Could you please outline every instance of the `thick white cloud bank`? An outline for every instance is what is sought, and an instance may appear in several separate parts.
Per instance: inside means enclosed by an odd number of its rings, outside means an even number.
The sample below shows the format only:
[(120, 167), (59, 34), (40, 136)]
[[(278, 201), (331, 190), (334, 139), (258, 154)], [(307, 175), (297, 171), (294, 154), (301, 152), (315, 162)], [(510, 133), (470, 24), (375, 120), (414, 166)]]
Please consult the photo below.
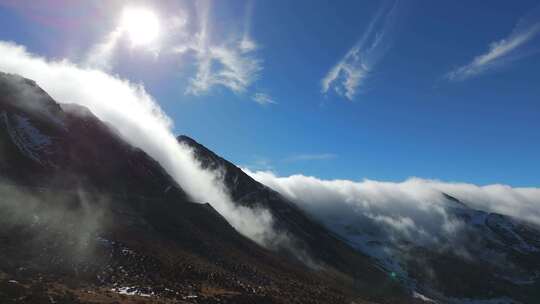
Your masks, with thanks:
[[(374, 223), (391, 237), (394, 232), (411, 240), (429, 239), (434, 236), (451, 235), (459, 228), (460, 222), (448, 215), (446, 207), (453, 205), (443, 193), (447, 194), (458, 199), (470, 208), (507, 215), (536, 224), (540, 225), (540, 188), (516, 188), (499, 184), (483, 186), (463, 183), (452, 183), (416, 178), (412, 178), (399, 183), (368, 180), (359, 181), (341, 180), (323, 180), (313, 177), (301, 175), (294, 175), (287, 177), (279, 177), (270, 172), (253, 172), (247, 169), (242, 169), (251, 177), (277, 191), (323, 223), (332, 226), (337, 223), (342, 225), (364, 221)], [(368, 231), (370, 227), (364, 226)], [(454, 207), (460, 207), (457, 203)]]
[(191, 150), (187, 147), (178, 144), (174, 135), (171, 131), (172, 121), (160, 108), (153, 98), (146, 92), (143, 86), (133, 84), (128, 81), (101, 71), (87, 68), (82, 68), (66, 60), (53, 61), (31, 54), (23, 47), (13, 43), (0, 41), (0, 71), (17, 74), (33, 80), (59, 103), (76, 103), (87, 107), (102, 120), (114, 126), (126, 141), (142, 149), (161, 164), (167, 171), (195, 201), (210, 203), (241, 233), (261, 244), (274, 241), (273, 220), (271, 214), (266, 210), (261, 209), (257, 210), (236, 206), (232, 201), (218, 173), (203, 170), (195, 159)]

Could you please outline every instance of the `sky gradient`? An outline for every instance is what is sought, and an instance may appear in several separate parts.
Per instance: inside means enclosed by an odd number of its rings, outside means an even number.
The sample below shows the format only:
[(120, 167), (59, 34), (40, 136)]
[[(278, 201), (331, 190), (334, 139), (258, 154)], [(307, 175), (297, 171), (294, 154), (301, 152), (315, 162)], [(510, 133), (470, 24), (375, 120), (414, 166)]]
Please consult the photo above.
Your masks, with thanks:
[[(0, 39), (24, 46), (31, 52), (50, 59), (67, 59), (89, 68), (101, 69), (144, 86), (174, 122), (175, 133), (189, 135), (236, 164), (255, 170), (270, 170), (282, 175), (300, 173), (326, 179), (336, 179), (401, 181), (411, 176), (479, 184), (501, 183), (516, 186), (540, 186), (540, 16), (537, 1), (491, 1), (487, 3), (460, 1), (441, 3), (414, 1), (342, 1), (164, 1), (159, 4), (141, 1), (40, 1), (31, 5), (23, 1), (0, 0)], [(119, 21), (125, 7), (143, 7), (155, 13), (160, 23), (160, 37), (154, 45), (134, 46), (122, 31)]]

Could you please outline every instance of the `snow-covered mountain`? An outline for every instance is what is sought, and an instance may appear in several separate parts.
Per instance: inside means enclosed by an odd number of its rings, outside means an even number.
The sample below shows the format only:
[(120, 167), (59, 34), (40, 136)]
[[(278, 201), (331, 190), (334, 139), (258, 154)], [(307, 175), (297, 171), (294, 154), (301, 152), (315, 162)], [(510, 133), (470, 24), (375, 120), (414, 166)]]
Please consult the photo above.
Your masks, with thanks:
[(450, 220), (459, 225), (453, 233), (444, 233), (440, 231), (430, 240), (389, 235), (372, 218), (359, 215), (354, 222), (341, 218), (330, 218), (324, 222), (326, 227), (340, 236), (356, 249), (372, 257), (381, 268), (395, 276), (417, 295), (442, 303), (534, 303), (534, 299), (540, 299), (540, 227), (509, 216), (468, 208), (467, 203), (441, 192), (445, 200), (444, 209)]

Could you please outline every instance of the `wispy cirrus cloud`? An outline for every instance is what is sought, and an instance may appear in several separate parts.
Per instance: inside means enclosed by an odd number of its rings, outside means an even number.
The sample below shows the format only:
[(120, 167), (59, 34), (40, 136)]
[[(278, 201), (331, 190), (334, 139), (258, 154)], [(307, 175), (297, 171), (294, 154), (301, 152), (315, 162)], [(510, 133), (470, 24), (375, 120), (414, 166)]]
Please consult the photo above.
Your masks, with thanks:
[(303, 154), (295, 154), (285, 157), (277, 159), (272, 159), (258, 155), (254, 156), (252, 161), (244, 164), (241, 167), (254, 172), (274, 172), (280, 165), (284, 165), (297, 162), (322, 161), (335, 159), (339, 155), (332, 153), (305, 153)]
[(261, 105), (263, 105), (276, 104), (277, 102), (268, 94), (258, 92), (260, 93), (256, 93), (252, 96), (252, 100)]
[[(185, 94), (198, 96), (209, 93), (214, 89), (220, 87), (228, 89), (237, 94), (247, 93), (258, 78), (263, 68), (263, 62), (256, 53), (260, 47), (250, 35), (251, 17), (253, 9), (253, 2), (247, 2), (245, 16), (241, 30), (227, 30), (223, 34), (219, 28), (214, 35), (211, 15), (213, 2), (209, 1), (196, 1), (193, 7), (179, 5), (173, 7), (168, 11), (165, 6), (154, 5), (142, 8), (156, 14), (161, 29), (159, 38), (151, 44), (145, 45), (143, 49), (151, 52), (155, 57), (162, 56), (177, 56), (195, 62), (195, 70), (193, 74), (189, 73)], [(120, 52), (124, 51), (125, 41), (129, 42), (128, 29), (124, 28), (120, 17), (120, 23), (90, 49), (84, 60), (84, 65), (88, 67), (107, 71), (111, 71), (115, 66)], [(261, 104), (266, 104), (273, 99), (260, 96), (253, 100)]]
[(397, 1), (385, 3), (369, 24), (361, 39), (355, 44), (337, 64), (333, 66), (321, 81), (321, 92), (324, 94), (333, 89), (338, 95), (343, 96), (349, 100), (353, 100), (358, 91), (358, 89), (366, 80), (375, 67), (389, 50), (392, 44), (394, 34), (397, 28), (398, 22), (403, 11), (401, 1)]
[(217, 43), (211, 39), (210, 8), (210, 2), (204, 1), (197, 6), (197, 14), (199, 21), (199, 27), (198, 31), (191, 40), (179, 45), (174, 48), (177, 53), (182, 53), (191, 52), (195, 55), (197, 72), (195, 76), (190, 79), (189, 84), (186, 90), (186, 94), (196, 95), (200, 95), (208, 93), (215, 87), (219, 86), (224, 87), (238, 94), (246, 92), (249, 87), (257, 80), (262, 69), (262, 61), (254, 54), (258, 47), (255, 41), (250, 38), (248, 29), (250, 22), (251, 10), (251, 6), (248, 5), (243, 34), (237, 39), (233, 39), (224, 43)]
[(261, 61), (244, 50), (240, 42), (239, 44), (216, 46), (209, 46), (202, 50), (197, 50), (197, 71), (195, 76), (190, 79), (190, 83), (185, 93), (196, 95), (207, 93), (215, 86), (222, 86), (229, 89), (235, 93), (243, 93), (257, 79), (262, 68)]
[(247, 168), (248, 170), (259, 171), (269, 172), (273, 172), (275, 168), (274, 167), (272, 160), (266, 157), (258, 155), (253, 155), (253, 160), (248, 163), (241, 166), (243, 168)]
[(534, 52), (528, 51), (527, 47), (540, 36), (540, 7), (538, 7), (526, 16), (520, 19), (518, 23), (510, 34), (505, 38), (490, 44), (487, 52), (476, 57), (469, 63), (463, 66), (456, 68), (445, 75), (448, 80), (455, 81), (460, 81), (486, 72), (500, 66), (526, 56)]
[(332, 153), (320, 153), (316, 154), (299, 154), (290, 156), (285, 159), (286, 162), (306, 161), (321, 160), (326, 160), (333, 159), (337, 158), (337, 155)]

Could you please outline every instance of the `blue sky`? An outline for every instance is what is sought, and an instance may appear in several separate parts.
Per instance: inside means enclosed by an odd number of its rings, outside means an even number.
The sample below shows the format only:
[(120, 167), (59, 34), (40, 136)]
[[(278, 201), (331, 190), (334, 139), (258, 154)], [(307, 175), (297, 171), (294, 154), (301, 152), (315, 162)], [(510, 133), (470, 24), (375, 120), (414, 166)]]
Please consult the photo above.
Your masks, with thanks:
[[(69, 60), (90, 68), (98, 68), (142, 84), (174, 121), (176, 133), (191, 136), (234, 163), (254, 169), (275, 171), (281, 175), (300, 173), (326, 179), (369, 179), (399, 181), (412, 176), (481, 184), (502, 183), (518, 186), (539, 186), (540, 182), (540, 16), (537, 1), (449, 1), (445, 3), (429, 1), (164, 1), (159, 3), (140, 1), (39, 1), (31, 4), (27, 1), (0, 0), (0, 40), (11, 41), (24, 46), (31, 52), (49, 58)], [(106, 57), (96, 50), (111, 40), (126, 7), (145, 8), (158, 16), (160, 32), (157, 42), (135, 46), (122, 33)]]

